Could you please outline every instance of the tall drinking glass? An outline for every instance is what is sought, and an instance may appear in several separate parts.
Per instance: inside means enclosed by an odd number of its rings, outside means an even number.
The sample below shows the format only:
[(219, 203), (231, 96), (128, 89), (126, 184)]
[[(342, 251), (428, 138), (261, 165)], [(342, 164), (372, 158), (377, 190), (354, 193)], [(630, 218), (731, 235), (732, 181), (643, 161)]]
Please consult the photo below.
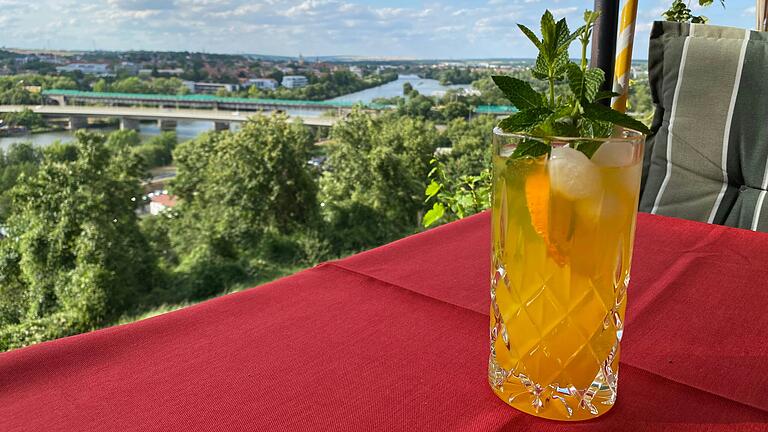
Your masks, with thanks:
[[(641, 174), (644, 135), (624, 129), (607, 139), (541, 138), (505, 133), (496, 127), (494, 134), (492, 211), (492, 253), (489, 381), (494, 392), (511, 406), (536, 416), (559, 420), (581, 420), (593, 418), (607, 412), (616, 401), (620, 342), (622, 337)], [(518, 146), (530, 146), (533, 140), (553, 146), (549, 155), (519, 158), (510, 157)], [(584, 154), (594, 151), (590, 159)]]

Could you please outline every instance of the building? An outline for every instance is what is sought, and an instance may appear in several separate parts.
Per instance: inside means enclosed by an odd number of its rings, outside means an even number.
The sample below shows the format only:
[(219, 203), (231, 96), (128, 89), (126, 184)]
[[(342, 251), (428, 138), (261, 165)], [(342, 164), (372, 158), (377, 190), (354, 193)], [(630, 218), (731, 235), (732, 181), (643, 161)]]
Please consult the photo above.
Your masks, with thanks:
[(357, 66), (351, 66), (348, 71), (354, 74), (359, 78), (362, 78), (363, 76), (363, 72), (361, 68)]
[(231, 92), (238, 91), (241, 87), (237, 84), (215, 83), (184, 81), (183, 81), (183, 84), (193, 93), (216, 94), (220, 90), (225, 90)]
[(169, 208), (173, 208), (177, 203), (177, 196), (168, 194), (166, 191), (161, 191), (158, 193), (151, 193), (149, 196), (150, 201), (149, 206), (149, 213), (152, 215), (158, 215), (163, 211)]
[(254, 79), (250, 79), (246, 81), (245, 86), (248, 87), (253, 86), (259, 89), (266, 90), (273, 90), (277, 88), (278, 84), (276, 80), (269, 78), (256, 78)]
[(308, 79), (304, 76), (296, 75), (288, 75), (283, 77), (281, 85), (287, 88), (298, 88), (305, 87), (309, 83)]
[(139, 72), (139, 67), (135, 63), (124, 61), (115, 65), (114, 68), (115, 72), (121, 72), (130, 75), (135, 75)]
[(90, 74), (99, 76), (103, 76), (110, 75), (109, 68), (107, 64), (92, 63), (74, 63), (63, 66), (56, 67), (57, 72), (73, 72), (78, 71), (84, 74)]
[(168, 76), (178, 76), (183, 74), (185, 69), (181, 68), (167, 68), (165, 69), (158, 69), (157, 72), (159, 75)]

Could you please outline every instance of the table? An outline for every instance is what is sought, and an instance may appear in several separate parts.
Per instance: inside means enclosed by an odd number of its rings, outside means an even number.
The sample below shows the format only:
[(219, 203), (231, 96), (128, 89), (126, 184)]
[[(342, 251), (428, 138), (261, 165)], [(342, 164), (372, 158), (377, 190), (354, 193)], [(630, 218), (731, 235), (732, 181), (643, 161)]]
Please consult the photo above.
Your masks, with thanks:
[(489, 317), (489, 218), (486, 212), (340, 261), (330, 262), (268, 284), (146, 320), (0, 354), (0, 431), (122, 431), (145, 430), (224, 431), (363, 431), (630, 430), (768, 430), (768, 235), (645, 214), (639, 216), (626, 328), (623, 344), (617, 406), (603, 417), (584, 423), (560, 423), (537, 419), (510, 409), (490, 391), (486, 380)]

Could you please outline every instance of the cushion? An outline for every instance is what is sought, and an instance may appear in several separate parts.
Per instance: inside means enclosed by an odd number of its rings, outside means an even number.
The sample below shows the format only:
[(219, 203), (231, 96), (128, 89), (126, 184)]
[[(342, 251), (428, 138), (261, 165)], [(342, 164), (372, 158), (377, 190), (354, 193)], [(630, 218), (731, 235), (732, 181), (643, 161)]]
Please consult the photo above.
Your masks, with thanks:
[(725, 225), (745, 228), (757, 231), (768, 232), (768, 208), (768, 204), (764, 204), (768, 191), (749, 187), (744, 185), (740, 191), (733, 207), (729, 213)]
[(768, 230), (768, 225), (753, 221), (763, 213), (754, 209), (763, 205), (757, 198), (767, 188), (768, 136), (768, 88), (768, 34), (735, 28), (695, 24), (655, 22), (651, 34), (649, 57), (649, 80), (656, 111), (646, 146), (640, 204), (641, 211), (712, 223), (725, 224), (743, 228)]

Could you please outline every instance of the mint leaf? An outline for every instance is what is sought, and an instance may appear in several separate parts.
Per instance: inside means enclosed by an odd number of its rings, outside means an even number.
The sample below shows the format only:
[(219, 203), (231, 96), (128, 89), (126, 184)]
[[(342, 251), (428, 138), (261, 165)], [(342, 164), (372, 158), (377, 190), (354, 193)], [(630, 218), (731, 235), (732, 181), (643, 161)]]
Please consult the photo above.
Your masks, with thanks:
[(538, 79), (542, 80), (546, 80), (548, 77), (548, 62), (540, 52), (537, 56), (534, 66), (531, 71), (533, 76)]
[(566, 105), (560, 107), (554, 112), (549, 115), (536, 129), (532, 131), (533, 135), (545, 137), (548, 136), (553, 136), (566, 137), (577, 136), (579, 132), (576, 121), (571, 114), (572, 114), (572, 108)]
[(577, 37), (578, 37), (579, 33), (575, 33), (571, 34), (568, 28), (567, 23), (565, 18), (563, 18), (557, 22), (555, 28), (555, 35), (557, 43), (558, 52), (560, 52), (567, 49), (572, 41)]
[(435, 203), (431, 209), (423, 216), (422, 223), (424, 227), (428, 227), (435, 223), (443, 217), (445, 213), (445, 206), (441, 203)]
[(552, 66), (553, 74), (556, 80), (562, 80), (565, 76), (568, 64), (571, 63), (568, 55), (568, 51), (564, 49), (564, 51), (556, 56), (553, 62)]
[(497, 86), (505, 95), (517, 109), (522, 110), (532, 108), (540, 107), (544, 104), (541, 95), (534, 90), (527, 82), (519, 79), (507, 76), (492, 76), (492, 79)]
[(581, 152), (591, 159), (594, 154), (602, 144), (602, 141), (587, 140), (582, 141), (578, 141), (574, 146), (575, 149)]
[(579, 136), (583, 137), (602, 138), (609, 137), (613, 131), (613, 123), (602, 121), (594, 121), (583, 117), (578, 121)]
[(601, 69), (593, 68), (589, 68), (584, 72), (577, 64), (570, 62), (567, 66), (567, 75), (570, 87), (575, 96), (580, 100), (584, 100), (588, 102), (593, 102), (596, 96), (600, 86), (604, 80), (604, 73)]
[(621, 96), (621, 94), (613, 91), (612, 91), (605, 90), (597, 92), (592, 102), (594, 102), (615, 97)]
[(617, 111), (598, 103), (591, 103), (583, 106), (583, 116), (589, 120), (609, 122), (610, 123), (632, 129), (645, 134), (649, 134), (650, 130), (641, 122), (623, 113)]
[(556, 23), (553, 16), (549, 10), (545, 10), (545, 12), (542, 16), (541, 21), (542, 44), (544, 49), (548, 49), (549, 52), (555, 52), (550, 48), (557, 47)]
[(502, 120), (498, 125), (503, 131), (512, 133), (529, 131), (542, 122), (552, 113), (549, 109), (542, 107), (538, 107), (519, 111)]
[(524, 25), (522, 24), (517, 24), (520, 29), (529, 39), (537, 48), (539, 48), (541, 44), (541, 42), (534, 32)]
[(523, 140), (515, 149), (510, 156), (511, 159), (517, 159), (525, 157), (531, 157), (536, 158), (548, 154), (551, 149), (551, 146), (536, 140)]

